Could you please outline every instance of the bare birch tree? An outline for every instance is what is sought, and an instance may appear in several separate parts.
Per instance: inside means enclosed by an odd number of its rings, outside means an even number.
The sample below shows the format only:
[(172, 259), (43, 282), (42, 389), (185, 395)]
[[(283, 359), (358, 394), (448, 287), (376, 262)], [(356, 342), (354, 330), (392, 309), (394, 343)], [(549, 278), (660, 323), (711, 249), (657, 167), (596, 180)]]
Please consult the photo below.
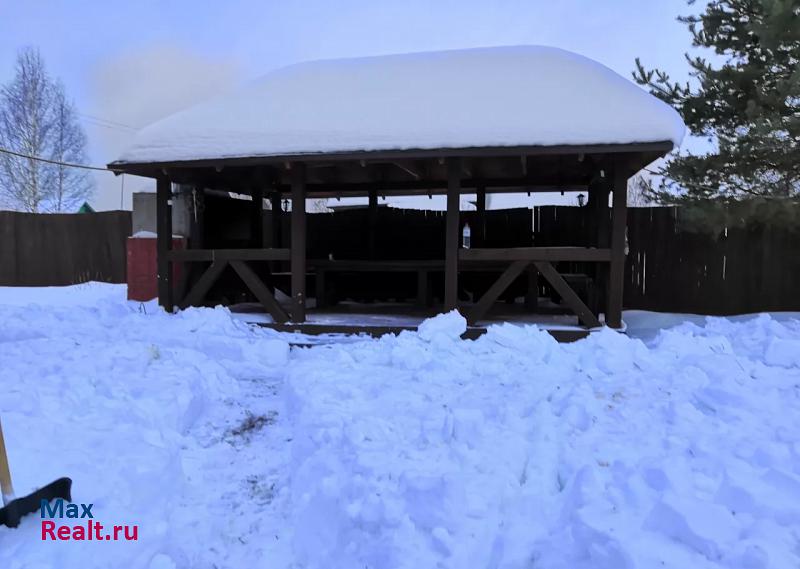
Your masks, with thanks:
[(49, 78), (40, 54), (36, 48), (24, 48), (18, 53), (14, 77), (8, 84), (0, 87), (0, 148), (30, 157), (24, 158), (0, 151), (0, 203), (5, 207), (30, 212), (63, 211), (88, 198), (94, 187), (85, 172), (37, 160), (32, 157), (44, 158), (56, 161), (83, 162), (85, 157), (86, 137), (78, 122), (73, 105), (67, 100), (62, 86)]
[[(58, 162), (82, 164), (86, 162), (86, 136), (78, 122), (74, 106), (66, 97), (63, 85), (55, 82), (53, 92), (53, 119), (51, 135), (52, 143), (50, 158)], [(47, 209), (54, 212), (75, 211), (91, 194), (93, 187), (92, 180), (87, 170), (57, 164), (53, 165), (52, 186), (49, 191)]]

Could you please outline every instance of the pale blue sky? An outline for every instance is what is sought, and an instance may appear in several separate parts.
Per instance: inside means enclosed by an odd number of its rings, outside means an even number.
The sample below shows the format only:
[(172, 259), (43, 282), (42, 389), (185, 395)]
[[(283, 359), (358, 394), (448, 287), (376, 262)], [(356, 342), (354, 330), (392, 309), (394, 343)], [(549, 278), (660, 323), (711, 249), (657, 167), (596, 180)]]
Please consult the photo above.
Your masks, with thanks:
[[(494, 45), (529, 44), (553, 45), (589, 56), (629, 78), (637, 55), (648, 64), (663, 67), (679, 78), (686, 75), (683, 53), (689, 46), (690, 37), (684, 26), (675, 21), (675, 16), (698, 11), (698, 6), (687, 7), (685, 0), (511, 0), (291, 1), (235, 0), (206, 2), (185, 0), (139, 0), (135, 2), (80, 0), (0, 0), (0, 81), (6, 81), (12, 73), (16, 49), (25, 45), (39, 46), (52, 75), (60, 77), (81, 113), (114, 122), (101, 127), (89, 116), (82, 116), (89, 137), (91, 161), (101, 164), (114, 159), (130, 138), (131, 131), (116, 124), (140, 127), (171, 112), (278, 67), (301, 60)], [(119, 206), (119, 181), (100, 173), (96, 203), (103, 208)], [(129, 180), (128, 191), (143, 183)]]

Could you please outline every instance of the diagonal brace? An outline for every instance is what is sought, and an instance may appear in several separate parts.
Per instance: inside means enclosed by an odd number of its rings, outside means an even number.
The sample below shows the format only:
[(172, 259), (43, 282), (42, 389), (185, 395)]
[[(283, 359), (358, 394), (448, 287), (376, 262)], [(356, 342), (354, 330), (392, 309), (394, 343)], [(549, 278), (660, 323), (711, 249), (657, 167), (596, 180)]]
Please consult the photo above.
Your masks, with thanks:
[(250, 290), (273, 318), (275, 322), (280, 323), (288, 321), (289, 317), (287, 313), (275, 299), (273, 295), (268, 288), (256, 274), (244, 261), (238, 260), (229, 261), (233, 268), (242, 279)]
[(535, 264), (538, 270), (557, 292), (578, 317), (580, 321), (586, 326), (592, 328), (601, 326), (599, 319), (588, 307), (557, 271), (549, 261), (536, 261)]
[(474, 306), (468, 315), (468, 321), (472, 324), (483, 318), (486, 313), (496, 301), (498, 298), (510, 285), (526, 268), (530, 263), (530, 261), (522, 260), (518, 260), (511, 263), (490, 288), (486, 292)]
[(190, 306), (195, 306), (200, 304), (203, 300), (213, 284), (219, 277), (227, 265), (227, 261), (222, 261), (218, 260), (213, 262), (197, 281), (189, 292), (184, 298), (179, 305), (180, 309), (184, 309)]

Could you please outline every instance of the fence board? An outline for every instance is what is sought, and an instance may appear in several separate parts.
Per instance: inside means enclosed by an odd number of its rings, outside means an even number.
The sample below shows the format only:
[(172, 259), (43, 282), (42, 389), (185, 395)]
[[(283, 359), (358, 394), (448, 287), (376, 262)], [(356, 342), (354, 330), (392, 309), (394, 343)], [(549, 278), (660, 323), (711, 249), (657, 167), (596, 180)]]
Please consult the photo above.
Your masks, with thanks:
[(0, 211), (0, 286), (54, 286), (74, 284), (91, 280), (116, 283), (126, 282), (126, 239), (131, 233), (131, 213), (122, 211), (78, 214), (40, 214)]
[(675, 208), (629, 208), (629, 252), (626, 269), (625, 307), (670, 312), (683, 312), (718, 315), (726, 315), (768, 311), (793, 311), (800, 310), (800, 238), (800, 230), (794, 226), (753, 221), (737, 227), (706, 227), (701, 231), (688, 230), (682, 226), (682, 212)]

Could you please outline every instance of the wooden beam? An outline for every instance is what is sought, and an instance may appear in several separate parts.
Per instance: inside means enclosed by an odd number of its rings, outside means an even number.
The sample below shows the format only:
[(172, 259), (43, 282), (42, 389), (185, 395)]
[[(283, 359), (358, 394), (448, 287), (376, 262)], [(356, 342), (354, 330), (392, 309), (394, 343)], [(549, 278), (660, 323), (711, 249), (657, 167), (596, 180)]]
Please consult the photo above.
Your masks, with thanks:
[[(366, 334), (376, 338), (390, 333), (396, 335), (404, 331), (417, 331), (417, 326), (376, 326), (325, 324), (310, 323), (298, 324), (256, 323), (259, 326), (283, 332), (292, 332), (307, 335), (336, 334)], [(559, 342), (573, 342), (587, 337), (591, 333), (587, 330), (575, 329), (545, 329), (551, 336)], [(460, 337), (464, 340), (474, 340), (487, 332), (487, 327), (469, 327)], [(290, 344), (299, 346), (318, 345), (318, 343), (306, 343), (299, 341)]]
[(447, 200), (446, 223), (445, 256), (445, 276), (444, 311), (450, 311), (458, 307), (458, 257), (460, 220), (459, 215), (461, 165), (459, 159), (449, 158), (447, 162)]
[(405, 172), (411, 176), (416, 180), (422, 179), (423, 175), (422, 173), (414, 162), (410, 160), (396, 160), (391, 163), (401, 170)]
[(460, 249), (458, 258), (463, 261), (513, 261), (517, 260), (536, 261), (563, 261), (586, 262), (610, 262), (612, 252), (608, 249), (600, 249), (580, 247), (532, 247)]
[(472, 324), (483, 318), (487, 311), (489, 310), (499, 297), (510, 285), (525, 269), (529, 265), (530, 261), (517, 260), (513, 262), (500, 276), (473, 307), (470, 311), (468, 317), (468, 321)]
[[(579, 177), (558, 187), (558, 180), (545, 178), (493, 177), (491, 178), (462, 178), (460, 186), (465, 189), (482, 186), (486, 188), (487, 193), (506, 193), (510, 191), (541, 192), (570, 191), (587, 191), (588, 178)], [(436, 178), (416, 180), (384, 180), (380, 182), (380, 195), (424, 195), (428, 193), (446, 193), (447, 180)], [(332, 194), (330, 195), (342, 194), (368, 196), (370, 189), (374, 188), (376, 182), (346, 181), (339, 183), (323, 183), (307, 184), (308, 195)], [(290, 185), (280, 184), (276, 187), (284, 192), (290, 192)]]
[(578, 317), (581, 323), (588, 327), (592, 328), (601, 326), (600, 322), (597, 317), (580, 298), (557, 271), (549, 261), (536, 261), (535, 264), (537, 268), (542, 275), (551, 285)]
[(611, 229), (611, 261), (609, 269), (606, 309), (606, 324), (613, 328), (621, 328), (624, 290), (625, 254), (626, 227), (627, 221), (627, 187), (628, 175), (621, 160), (615, 167), (613, 182), (613, 198)]
[(496, 156), (517, 157), (523, 155), (529, 156), (634, 153), (656, 153), (664, 155), (671, 151), (674, 145), (671, 141), (622, 144), (566, 145), (542, 146), (507, 146), (390, 150), (289, 154), (267, 156), (154, 162), (134, 162), (118, 161), (108, 164), (108, 168), (117, 172), (138, 173), (139, 175), (150, 176), (164, 168), (203, 167), (221, 168), (237, 166), (271, 166), (300, 161), (307, 162), (354, 160), (380, 162), (390, 162), (402, 159), (443, 158), (458, 157), (492, 157)]
[(162, 175), (157, 178), (156, 212), (157, 230), (157, 264), (158, 296), (159, 304), (168, 312), (172, 312), (174, 304), (173, 293), (173, 276), (172, 263), (170, 259), (170, 252), (172, 248), (172, 236), (171, 183), (168, 177)]
[(286, 261), (290, 260), (290, 249), (280, 248), (270, 248), (266, 249), (198, 249), (176, 250), (171, 251), (168, 256), (170, 260), (184, 262), (196, 262), (220, 260), (265, 261)]
[(268, 288), (256, 274), (244, 261), (236, 260), (231, 260), (230, 264), (246, 285), (264, 307), (266, 311), (270, 314), (275, 322), (282, 323), (289, 320), (289, 316), (276, 300)]
[(206, 296), (211, 287), (221, 274), (227, 265), (227, 261), (221, 260), (217, 260), (212, 263), (195, 283), (193, 287), (180, 303), (179, 305), (182, 310), (190, 306), (199, 306)]
[(305, 209), (306, 193), (305, 163), (298, 162), (293, 164), (291, 171), (292, 200), (291, 223), (291, 264), (292, 316), (293, 322), (304, 322), (306, 318), (306, 213)]

